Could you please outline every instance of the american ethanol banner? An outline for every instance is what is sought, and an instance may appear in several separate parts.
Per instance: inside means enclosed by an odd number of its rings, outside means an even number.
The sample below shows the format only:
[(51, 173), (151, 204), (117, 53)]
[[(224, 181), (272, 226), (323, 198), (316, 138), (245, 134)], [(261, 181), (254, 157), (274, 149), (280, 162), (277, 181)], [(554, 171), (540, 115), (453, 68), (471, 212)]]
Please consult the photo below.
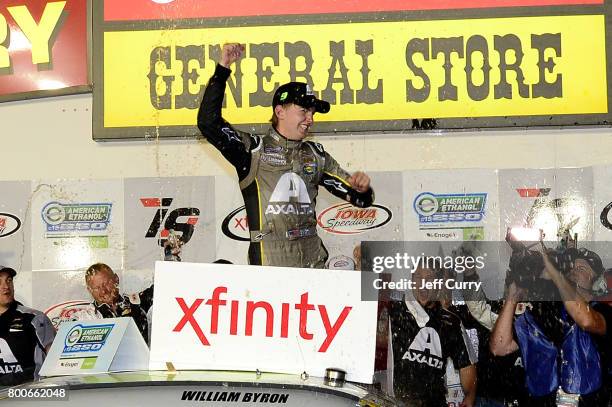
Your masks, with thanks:
[(605, 16), (607, 8), (602, 1), (488, 1), (462, 2), (431, 1), (425, 7), (415, 2), (386, 1), (364, 4), (354, 1), (321, 1), (307, 10), (271, 0), (254, 3), (230, 0), (220, 7), (212, 7), (209, 1), (177, 0), (163, 4), (154, 1), (138, 0), (126, 5), (114, 0), (97, 3), (94, 18), (95, 44), (94, 139), (196, 136), (196, 116), (201, 96), (225, 42), (246, 43), (245, 57), (234, 66), (227, 90), (224, 116), (232, 123), (254, 131), (265, 126), (270, 117), (273, 91), (280, 84), (295, 80), (309, 82), (317, 96), (332, 103), (331, 113), (317, 117), (319, 132), (348, 131), (406, 130), (425, 118), (439, 128), (603, 124), (609, 122)]

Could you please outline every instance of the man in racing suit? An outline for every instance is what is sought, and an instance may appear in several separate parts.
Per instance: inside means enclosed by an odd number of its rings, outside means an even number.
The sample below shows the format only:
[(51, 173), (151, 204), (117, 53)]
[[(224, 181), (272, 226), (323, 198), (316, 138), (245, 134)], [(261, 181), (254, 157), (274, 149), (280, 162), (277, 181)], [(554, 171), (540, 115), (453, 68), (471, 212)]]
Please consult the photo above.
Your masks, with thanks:
[(231, 72), (229, 66), (241, 57), (245, 47), (240, 44), (226, 44), (223, 48), (220, 61), (206, 88), (198, 114), (198, 126), (204, 136), (236, 169), (245, 204), (250, 231), (249, 264), (297, 267), (324, 268), (328, 254), (316, 232), (317, 222), (315, 208), (319, 184), (331, 193), (359, 207), (369, 207), (374, 199), (369, 177), (360, 171), (350, 176), (318, 143), (303, 140), (308, 134), (315, 112), (328, 113), (330, 104), (316, 98), (305, 83), (293, 82), (280, 86), (274, 94), (272, 125), (267, 134), (262, 136), (254, 135), (238, 131), (222, 118), (221, 111), (227, 80)]
[(149, 343), (149, 327), (147, 315), (147, 311), (151, 308), (153, 295), (153, 286), (137, 294), (128, 295), (119, 293), (119, 277), (109, 266), (103, 263), (97, 263), (90, 266), (87, 270), (85, 276), (85, 280), (87, 288), (93, 298), (93, 301), (90, 306), (74, 314), (74, 320), (91, 320), (108, 318), (127, 317), (131, 317), (144, 338), (145, 342)]

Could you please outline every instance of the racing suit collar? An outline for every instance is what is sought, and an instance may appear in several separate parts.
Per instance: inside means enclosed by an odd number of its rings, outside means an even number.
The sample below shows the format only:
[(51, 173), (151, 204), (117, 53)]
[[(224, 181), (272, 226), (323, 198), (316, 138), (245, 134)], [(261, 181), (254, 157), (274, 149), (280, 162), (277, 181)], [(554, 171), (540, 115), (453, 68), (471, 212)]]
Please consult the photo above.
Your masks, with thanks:
[(270, 142), (278, 146), (283, 147), (287, 149), (291, 149), (296, 148), (302, 145), (303, 140), (295, 141), (297, 140), (290, 140), (278, 132), (275, 128), (271, 126), (268, 133)]

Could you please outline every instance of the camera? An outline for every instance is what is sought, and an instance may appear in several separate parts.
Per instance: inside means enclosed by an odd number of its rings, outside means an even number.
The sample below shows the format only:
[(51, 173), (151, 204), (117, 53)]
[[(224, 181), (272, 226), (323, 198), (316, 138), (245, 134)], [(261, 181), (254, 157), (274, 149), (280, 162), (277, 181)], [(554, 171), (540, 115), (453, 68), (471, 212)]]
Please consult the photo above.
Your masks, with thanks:
[(528, 287), (533, 285), (535, 281), (539, 278), (544, 267), (544, 262), (539, 252), (529, 249), (539, 243), (543, 236), (542, 231), (538, 229), (520, 228), (508, 228), (505, 239), (512, 251), (509, 263), (509, 268), (507, 278), (511, 281), (522, 287)]
[[(512, 253), (509, 264), (508, 278), (523, 288), (532, 287), (540, 277), (544, 267), (544, 263), (541, 252), (529, 249), (540, 242), (536, 242), (528, 246), (525, 242), (517, 239), (523, 232), (517, 233), (512, 231), (514, 228), (507, 231), (506, 240), (512, 249)], [(577, 248), (573, 247), (577, 238), (574, 238), (574, 244), (568, 245), (568, 239), (562, 239), (556, 249), (550, 249), (545, 252), (556, 269), (562, 274), (567, 275), (574, 267), (576, 260), (582, 259), (588, 262), (590, 266), (597, 275), (603, 274), (604, 268), (601, 258), (594, 252), (585, 248)], [(533, 243), (538, 234), (532, 232), (527, 234), (532, 238), (528, 239)], [(542, 238), (541, 230), (539, 234)]]

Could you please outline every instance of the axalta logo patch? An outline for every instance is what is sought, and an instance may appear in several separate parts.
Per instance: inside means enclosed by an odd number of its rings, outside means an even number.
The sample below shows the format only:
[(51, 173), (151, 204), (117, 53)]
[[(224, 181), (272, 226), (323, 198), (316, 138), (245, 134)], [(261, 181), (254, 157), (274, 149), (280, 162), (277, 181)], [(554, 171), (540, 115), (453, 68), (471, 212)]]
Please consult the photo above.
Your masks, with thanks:
[(65, 340), (64, 353), (89, 352), (99, 351), (104, 345), (115, 324), (97, 325), (84, 327), (80, 324), (73, 327), (66, 336)]
[(56, 237), (72, 235), (85, 236), (102, 236), (110, 224), (111, 216), (112, 203), (87, 203), (65, 204), (57, 202), (50, 202), (45, 205), (41, 212), (42, 220), (46, 223), (47, 237)]
[(427, 229), (427, 226), (431, 226), (438, 224), (461, 222), (478, 222), (484, 218), (486, 205), (487, 193), (453, 194), (435, 194), (426, 192), (418, 195), (414, 200), (413, 204), (414, 210), (418, 217), (419, 223), (423, 227), (420, 229)]
[(225, 217), (222, 223), (222, 230), (223, 234), (231, 239), (239, 241), (250, 241), (249, 228), (245, 205), (241, 206), (233, 211)]
[(296, 173), (284, 173), (279, 179), (272, 194), (268, 205), (264, 214), (281, 215), (279, 214), (287, 215), (291, 214), (302, 215), (306, 215), (314, 213), (314, 211), (311, 200), (309, 196), (307, 188), (303, 180)]
[(373, 229), (385, 226), (392, 218), (392, 213), (390, 209), (381, 205), (373, 205), (368, 208), (359, 208), (355, 207), (349, 203), (342, 203), (330, 207), (322, 211), (318, 217), (318, 223), (321, 228), (328, 233), (345, 235), (350, 234), (358, 234), (366, 232)]
[(0, 213), (0, 238), (9, 236), (13, 234), (19, 230), (21, 226), (21, 221), (17, 216), (7, 213)]
[(425, 327), (420, 330), (403, 356), (402, 359), (406, 359), (415, 362), (428, 365), (437, 369), (443, 370), (443, 363), (440, 338), (437, 332), (432, 327)]

